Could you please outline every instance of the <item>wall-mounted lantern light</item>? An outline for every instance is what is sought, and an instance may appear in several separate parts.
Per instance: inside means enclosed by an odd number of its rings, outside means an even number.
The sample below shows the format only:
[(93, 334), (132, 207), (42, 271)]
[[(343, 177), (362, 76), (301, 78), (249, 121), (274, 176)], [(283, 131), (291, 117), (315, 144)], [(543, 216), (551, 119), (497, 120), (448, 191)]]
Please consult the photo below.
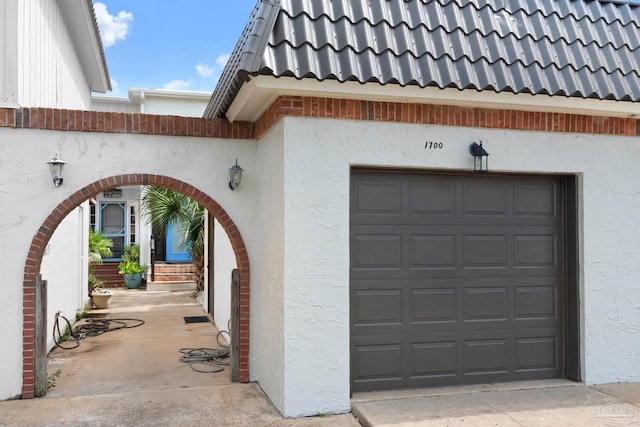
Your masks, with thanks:
[(55, 187), (59, 187), (63, 182), (63, 171), (65, 163), (56, 153), (51, 160), (47, 162), (49, 165), (52, 177), (53, 182)]
[(229, 187), (231, 190), (235, 190), (240, 185), (242, 177), (242, 175), (244, 171), (238, 164), (238, 162), (236, 158), (236, 163), (229, 170), (229, 175), (230, 179), (229, 183)]
[(483, 147), (481, 142), (479, 143), (473, 142), (470, 146), (469, 150), (474, 159), (474, 172), (479, 173), (484, 173), (488, 172), (488, 158), (489, 154)]

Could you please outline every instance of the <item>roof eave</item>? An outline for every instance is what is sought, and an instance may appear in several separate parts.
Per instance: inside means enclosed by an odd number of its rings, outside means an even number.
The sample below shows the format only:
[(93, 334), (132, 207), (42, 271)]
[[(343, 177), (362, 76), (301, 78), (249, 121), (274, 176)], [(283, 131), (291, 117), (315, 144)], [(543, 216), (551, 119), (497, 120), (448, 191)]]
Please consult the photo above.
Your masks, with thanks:
[(257, 121), (274, 100), (281, 96), (293, 96), (407, 103), (450, 105), (465, 107), (576, 114), (598, 116), (634, 118), (640, 117), (640, 103), (572, 97), (506, 93), (498, 93), (491, 91), (461, 90), (453, 88), (442, 89), (434, 87), (401, 86), (393, 84), (382, 85), (373, 83), (364, 84), (356, 82), (341, 82), (332, 80), (300, 79), (288, 77), (255, 76), (240, 89), (227, 111), (226, 118), (231, 121)]
[(103, 46), (101, 40), (92, 2), (91, 0), (65, 0), (58, 3), (73, 40), (81, 63), (92, 91), (100, 93), (106, 93), (112, 89)]
[(245, 82), (249, 80), (248, 76), (258, 71), (268, 39), (275, 24), (280, 8), (280, 0), (258, 0), (249, 20), (228, 61), (218, 81), (203, 117), (219, 117), (224, 115)]

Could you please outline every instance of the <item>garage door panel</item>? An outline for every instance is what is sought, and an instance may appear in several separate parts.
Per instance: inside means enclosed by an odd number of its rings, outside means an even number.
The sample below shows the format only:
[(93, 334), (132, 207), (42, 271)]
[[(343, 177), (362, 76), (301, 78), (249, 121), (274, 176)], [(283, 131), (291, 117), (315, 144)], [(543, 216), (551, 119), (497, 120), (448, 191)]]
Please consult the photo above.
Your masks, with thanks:
[(463, 238), (464, 242), (462, 246), (464, 251), (463, 253), (464, 267), (465, 268), (508, 268), (508, 258), (507, 254), (508, 246), (508, 235), (465, 235)]
[(507, 197), (508, 189), (506, 184), (490, 184), (486, 183), (464, 182), (462, 193), (463, 199), (461, 204), (463, 216), (507, 216)]
[(457, 345), (455, 341), (437, 341), (439, 342), (409, 343), (410, 353), (410, 371), (409, 376), (410, 380), (423, 379), (437, 377), (439, 378), (447, 376), (454, 377), (457, 373)]
[(353, 269), (402, 269), (402, 236), (390, 234), (378, 235), (356, 235), (353, 241), (354, 245), (354, 255), (352, 261)]
[(506, 374), (509, 370), (509, 344), (507, 339), (485, 339), (483, 340), (473, 340), (465, 341), (463, 346), (464, 360), (463, 375), (469, 375), (474, 374), (499, 373)]
[(403, 365), (402, 360), (403, 356), (402, 343), (396, 342), (394, 343), (370, 345), (355, 345), (353, 355), (355, 361), (352, 365), (352, 369), (355, 381), (360, 383), (365, 387), (367, 383), (379, 388), (380, 385), (400, 385), (403, 380)]
[(492, 288), (465, 288), (463, 297), (464, 305), (464, 321), (493, 320), (508, 320), (509, 315), (508, 304), (508, 291), (506, 287), (494, 287)]
[(549, 336), (547, 337), (540, 337), (520, 338), (515, 340), (517, 365), (516, 372), (535, 371), (560, 371), (560, 353), (558, 347), (558, 336)]
[(374, 324), (378, 326), (385, 325), (401, 325), (402, 321), (403, 311), (402, 291), (398, 289), (388, 289), (384, 290), (361, 290), (353, 292), (353, 297), (355, 305), (354, 313), (355, 313), (354, 323), (359, 325), (368, 324)]
[(556, 234), (546, 235), (520, 235), (514, 236), (514, 263), (516, 268), (550, 268), (554, 269), (558, 267), (558, 237)]
[[(563, 286), (562, 275), (562, 212), (560, 180), (546, 177), (468, 176), (368, 173), (355, 172), (352, 178), (352, 193), (363, 192), (365, 198), (352, 194), (350, 303), (351, 309), (352, 386), (353, 391), (392, 388), (476, 383), (480, 382), (552, 378), (562, 375)], [(393, 202), (375, 205), (375, 182), (382, 184), (382, 194)]]
[(411, 289), (409, 299), (411, 306), (411, 312), (409, 322), (412, 324), (420, 323), (424, 324), (431, 323), (455, 322), (457, 317), (457, 306), (456, 289), (452, 288), (437, 288), (435, 289)]
[(537, 183), (535, 184), (518, 184), (514, 185), (514, 216), (539, 217), (554, 219), (558, 217), (560, 211), (559, 206), (559, 188), (556, 183), (544, 184)]
[(527, 287), (523, 286), (519, 286), (515, 288), (515, 315), (516, 319), (558, 319), (558, 286), (531, 286)]
[(426, 183), (410, 182), (410, 194), (409, 215), (450, 216), (455, 214), (456, 204), (455, 205), (456, 197), (455, 186), (452, 182), (441, 181), (443, 182)]
[(440, 269), (454, 269), (456, 266), (456, 235), (445, 235), (411, 234), (409, 237), (409, 251), (410, 269), (419, 269), (423, 270)]
[(357, 189), (354, 193), (355, 201), (355, 205), (354, 214), (374, 214), (397, 215), (402, 213), (402, 183), (397, 181), (379, 180), (370, 180), (357, 183)]
[[(561, 374), (560, 365), (561, 356), (559, 351), (557, 337), (546, 335), (554, 330), (533, 329), (525, 332), (516, 330), (496, 331), (483, 337), (453, 340), (446, 340), (447, 334), (442, 333), (406, 334), (388, 334), (375, 337), (359, 337), (352, 344), (355, 350), (352, 354), (352, 373), (355, 388), (359, 390), (372, 390), (399, 387), (408, 387), (442, 385), (455, 381), (456, 383), (465, 384), (497, 380), (501, 381), (555, 377)], [(528, 336), (516, 336), (523, 333)]]

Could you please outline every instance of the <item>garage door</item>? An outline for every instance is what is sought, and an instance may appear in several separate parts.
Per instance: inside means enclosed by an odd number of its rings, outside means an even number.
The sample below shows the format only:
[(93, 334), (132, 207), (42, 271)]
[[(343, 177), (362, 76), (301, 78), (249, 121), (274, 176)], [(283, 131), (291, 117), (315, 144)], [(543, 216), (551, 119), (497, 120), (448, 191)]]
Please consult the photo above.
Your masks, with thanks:
[(462, 176), (353, 171), (351, 189), (351, 257), (350, 288), (351, 332), (351, 374), (353, 391), (549, 378), (561, 377), (563, 364), (563, 282), (561, 273), (563, 250), (561, 180), (557, 178), (472, 175)]

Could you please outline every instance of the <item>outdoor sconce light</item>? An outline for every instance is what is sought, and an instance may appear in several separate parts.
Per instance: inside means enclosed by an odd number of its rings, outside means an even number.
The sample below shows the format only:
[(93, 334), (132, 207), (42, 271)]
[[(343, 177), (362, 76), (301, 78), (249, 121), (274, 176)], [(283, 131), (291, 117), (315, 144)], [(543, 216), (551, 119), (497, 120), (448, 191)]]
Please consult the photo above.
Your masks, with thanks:
[(63, 182), (63, 171), (65, 163), (56, 153), (51, 160), (46, 163), (49, 165), (53, 181), (55, 187), (59, 187)]
[(489, 153), (482, 147), (482, 142), (478, 143), (474, 142), (470, 146), (469, 150), (471, 154), (474, 158), (474, 172), (479, 173), (484, 173), (488, 172), (488, 159)]
[(240, 185), (241, 181), (242, 175), (244, 171), (238, 164), (238, 162), (236, 158), (236, 163), (229, 170), (229, 175), (230, 179), (229, 183), (229, 187), (231, 190), (235, 190)]

